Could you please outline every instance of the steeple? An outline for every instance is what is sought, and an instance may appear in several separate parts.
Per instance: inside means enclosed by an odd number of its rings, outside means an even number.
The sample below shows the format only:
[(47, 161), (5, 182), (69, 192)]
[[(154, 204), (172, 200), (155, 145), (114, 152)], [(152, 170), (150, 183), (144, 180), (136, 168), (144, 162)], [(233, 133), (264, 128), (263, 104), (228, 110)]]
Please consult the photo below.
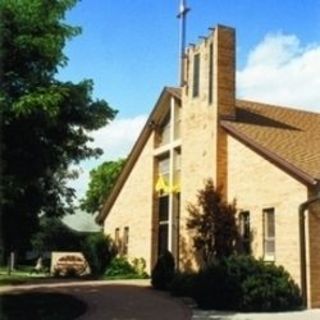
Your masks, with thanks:
[(186, 18), (187, 14), (190, 10), (190, 8), (188, 8), (186, 4), (186, 0), (180, 0), (180, 4), (179, 13), (177, 17), (180, 19), (180, 29), (179, 50), (179, 76), (180, 86), (184, 86), (184, 60), (185, 56), (186, 36)]

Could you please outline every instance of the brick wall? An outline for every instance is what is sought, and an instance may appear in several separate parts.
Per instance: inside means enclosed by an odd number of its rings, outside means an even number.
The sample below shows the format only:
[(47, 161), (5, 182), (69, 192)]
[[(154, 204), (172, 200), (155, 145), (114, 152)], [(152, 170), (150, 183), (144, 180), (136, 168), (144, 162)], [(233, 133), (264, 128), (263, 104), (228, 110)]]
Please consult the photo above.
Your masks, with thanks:
[(228, 197), (229, 201), (235, 198), (237, 202), (238, 209), (250, 211), (251, 226), (253, 235), (253, 240), (252, 244), (253, 254), (258, 258), (263, 256), (263, 218), (262, 211), (266, 208), (275, 208), (275, 263), (279, 265), (283, 265), (289, 272), (297, 283), (300, 284), (300, 245), (298, 208), (301, 203), (307, 200), (308, 194), (307, 187), (302, 184), (253, 151), (231, 136), (228, 136), (228, 155), (227, 159), (228, 171)]

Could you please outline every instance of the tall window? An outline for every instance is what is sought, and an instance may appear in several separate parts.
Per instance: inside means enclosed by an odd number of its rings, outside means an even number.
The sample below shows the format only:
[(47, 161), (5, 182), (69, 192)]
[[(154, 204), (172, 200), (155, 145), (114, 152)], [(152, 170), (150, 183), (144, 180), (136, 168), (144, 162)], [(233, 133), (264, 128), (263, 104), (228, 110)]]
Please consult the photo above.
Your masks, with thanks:
[(170, 193), (170, 159), (167, 154), (162, 158), (158, 159), (158, 179), (156, 183), (156, 192), (157, 190), (160, 196), (166, 194)]
[(169, 196), (167, 195), (165, 196), (161, 196), (159, 199), (159, 224), (158, 245), (158, 254), (159, 256), (163, 254), (167, 249), (168, 251), (168, 226), (169, 220), (168, 222), (169, 216)]
[(210, 44), (209, 53), (209, 80), (208, 97), (209, 103), (210, 105), (213, 101), (213, 43)]
[(115, 245), (118, 251), (121, 249), (120, 240), (120, 230), (121, 229), (117, 228), (115, 230)]
[(174, 132), (174, 138), (175, 140), (180, 138), (181, 137), (180, 133), (181, 129), (181, 107), (179, 106), (178, 105), (175, 109), (175, 115)]
[(200, 54), (196, 54), (194, 57), (193, 68), (193, 97), (195, 97), (199, 96), (200, 80)]
[(250, 220), (250, 212), (248, 211), (241, 211), (239, 215), (239, 228), (241, 239), (241, 248), (243, 253), (246, 254), (250, 254), (251, 252), (251, 239)]
[(129, 227), (125, 227), (124, 229), (123, 240), (123, 248), (122, 253), (123, 255), (127, 255), (128, 253), (129, 237)]
[(160, 130), (160, 134), (159, 136), (160, 140), (159, 142), (159, 146), (162, 146), (168, 144), (170, 141), (170, 125), (171, 127), (170, 115), (167, 115), (167, 116), (164, 121)]
[(267, 260), (274, 260), (275, 258), (275, 213), (274, 208), (263, 209), (263, 216), (264, 246), (264, 258)]

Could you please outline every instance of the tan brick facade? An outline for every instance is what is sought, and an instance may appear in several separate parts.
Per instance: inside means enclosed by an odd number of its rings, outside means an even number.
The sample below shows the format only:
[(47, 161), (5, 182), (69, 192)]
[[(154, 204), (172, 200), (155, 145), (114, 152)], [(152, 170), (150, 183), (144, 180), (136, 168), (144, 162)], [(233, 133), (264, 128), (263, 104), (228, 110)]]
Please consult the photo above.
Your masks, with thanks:
[(252, 233), (252, 246), (253, 254), (258, 258), (264, 258), (263, 245), (263, 209), (271, 208), (275, 208), (275, 263), (279, 265), (283, 265), (290, 273), (297, 283), (300, 283), (300, 248), (299, 225), (299, 214), (298, 210), (300, 203), (304, 202), (307, 198), (308, 189), (299, 182), (231, 136), (228, 136), (228, 200), (236, 199), (238, 210), (250, 211), (250, 220)]
[(104, 225), (104, 232), (110, 235), (114, 238), (116, 228), (119, 228), (121, 239), (123, 236), (125, 227), (129, 227), (129, 236), (128, 259), (138, 258), (142, 257), (146, 260), (147, 266), (147, 270), (150, 271), (152, 234), (152, 205), (153, 183), (153, 145), (154, 137), (152, 134), (148, 140), (133, 169), (132, 169), (111, 210), (109, 213)]

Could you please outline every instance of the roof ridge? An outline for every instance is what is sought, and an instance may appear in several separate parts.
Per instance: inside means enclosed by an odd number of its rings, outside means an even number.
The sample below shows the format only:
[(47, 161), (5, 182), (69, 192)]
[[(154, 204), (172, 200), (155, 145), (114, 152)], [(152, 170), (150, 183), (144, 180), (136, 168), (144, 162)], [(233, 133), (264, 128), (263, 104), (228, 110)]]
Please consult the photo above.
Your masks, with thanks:
[(251, 103), (256, 104), (262, 106), (267, 106), (273, 108), (282, 109), (294, 112), (304, 113), (307, 114), (320, 116), (320, 110), (317, 112), (308, 110), (298, 109), (298, 107), (292, 107), (267, 103), (259, 101), (255, 101), (246, 99), (236, 99), (236, 103), (238, 102), (247, 103)]

